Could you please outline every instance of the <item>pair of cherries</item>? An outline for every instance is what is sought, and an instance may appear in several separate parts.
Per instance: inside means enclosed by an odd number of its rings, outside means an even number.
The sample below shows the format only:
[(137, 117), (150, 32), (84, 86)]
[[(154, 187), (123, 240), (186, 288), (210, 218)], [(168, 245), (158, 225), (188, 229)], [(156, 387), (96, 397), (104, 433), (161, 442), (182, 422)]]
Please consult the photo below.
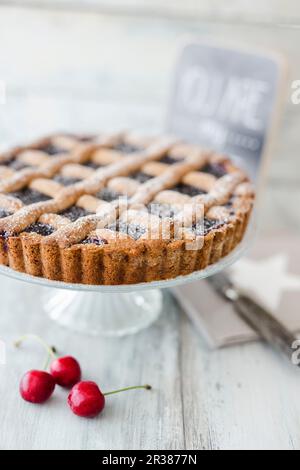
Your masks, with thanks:
[(53, 393), (57, 385), (71, 390), (68, 396), (68, 404), (74, 414), (81, 417), (93, 418), (100, 414), (105, 406), (105, 397), (114, 394), (125, 391), (137, 389), (143, 389), (150, 390), (152, 386), (146, 385), (129, 387), (105, 393), (103, 393), (95, 382), (89, 381), (81, 381), (81, 368), (77, 360), (73, 356), (57, 357), (54, 348), (50, 348), (42, 339), (34, 335), (26, 335), (14, 344), (19, 347), (23, 341), (29, 337), (38, 341), (44, 346), (48, 353), (47, 361), (44, 368), (47, 369), (50, 359), (52, 358), (49, 371), (43, 370), (31, 370), (25, 373), (20, 382), (20, 393), (22, 398), (30, 403), (41, 404), (47, 401)]

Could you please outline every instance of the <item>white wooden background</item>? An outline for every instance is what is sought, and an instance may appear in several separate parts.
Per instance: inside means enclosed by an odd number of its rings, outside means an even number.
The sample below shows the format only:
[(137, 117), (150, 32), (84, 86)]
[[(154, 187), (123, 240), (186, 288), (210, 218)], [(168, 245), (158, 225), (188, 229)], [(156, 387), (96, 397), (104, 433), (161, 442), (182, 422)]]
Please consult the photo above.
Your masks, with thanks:
[[(220, 449), (300, 449), (300, 431), (299, 374), (260, 343), (211, 352), (183, 314), (167, 303), (163, 317), (152, 327), (136, 336), (116, 340), (87, 338), (61, 330), (42, 314), (38, 300), (43, 292), (34, 286), (28, 290), (23, 284), (1, 278), (0, 338), (7, 343), (7, 366), (0, 366), (0, 449)], [(230, 20), (219, 23), (196, 20), (159, 18), (153, 20), (152, 16), (108, 15), (96, 12), (25, 8), (2, 6), (0, 1), (0, 79), (7, 82), (7, 103), (0, 107), (0, 146), (4, 146), (53, 130), (108, 130), (123, 127), (158, 132), (163, 126), (171, 74), (180, 37), (188, 33), (282, 49), (291, 60), (291, 79), (300, 79), (299, 29), (285, 26), (240, 25)], [(39, 366), (39, 348), (30, 344), (17, 353), (11, 346), (12, 340), (24, 332), (38, 333), (65, 353), (72, 353), (81, 359), (87, 378), (97, 379), (104, 389), (149, 381), (155, 388), (151, 393), (136, 392), (113, 398), (105, 412), (98, 420), (86, 421), (72, 416), (64, 405), (65, 395), (62, 391), (44, 407), (36, 407), (25, 404), (18, 397), (17, 384), (20, 376), (27, 368)], [(300, 109), (287, 99), (287, 108), (272, 168), (263, 211), (263, 232), (286, 229), (299, 232), (300, 179), (298, 162)], [(265, 2), (254, 2), (257, 7)]]
[(281, 23), (297, 24), (300, 18), (299, 4), (298, 0), (262, 0), (254, 2), (247, 0), (236, 0), (228, 2), (220, 0), (122, 0), (0, 0), (3, 5), (33, 6), (44, 8), (80, 9), (84, 10), (113, 12), (140, 15), (157, 15), (171, 17), (199, 18), (214, 21), (219, 20), (224, 21), (228, 20), (249, 22), (270, 23), (276, 22)]

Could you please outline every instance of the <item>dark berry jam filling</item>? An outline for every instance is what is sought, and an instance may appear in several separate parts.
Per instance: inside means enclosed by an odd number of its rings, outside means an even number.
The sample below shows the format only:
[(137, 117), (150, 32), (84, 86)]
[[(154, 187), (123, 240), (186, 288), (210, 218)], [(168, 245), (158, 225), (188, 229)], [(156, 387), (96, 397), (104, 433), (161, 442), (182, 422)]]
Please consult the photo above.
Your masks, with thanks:
[(54, 228), (51, 226), (47, 224), (39, 223), (41, 222), (37, 222), (27, 227), (24, 231), (24, 232), (29, 233), (36, 233), (43, 236), (47, 236), (51, 235), (54, 231)]
[(9, 233), (6, 231), (0, 231), (0, 237), (6, 239), (9, 237)]
[(159, 216), (161, 218), (174, 218), (176, 211), (168, 204), (164, 204), (152, 203), (148, 205), (148, 209), (151, 214)]
[(8, 195), (16, 198), (20, 200), (26, 205), (33, 204), (39, 202), (43, 202), (48, 200), (52, 198), (44, 194), (29, 188), (25, 188), (16, 192), (8, 193)]
[(225, 221), (212, 219), (209, 219), (205, 217), (204, 220), (193, 226), (193, 229), (196, 235), (201, 236), (206, 235), (212, 231), (221, 228), (225, 223)]
[(114, 146), (113, 149), (121, 153), (127, 154), (136, 152), (140, 150), (139, 148), (133, 145), (124, 142)]
[(111, 202), (118, 199), (120, 197), (122, 197), (122, 194), (116, 192), (108, 188), (105, 188), (103, 189), (95, 195), (96, 197), (97, 198), (107, 202)]
[(80, 243), (85, 244), (93, 244), (98, 246), (102, 246), (109, 243), (108, 242), (106, 239), (95, 237), (89, 237), (87, 238)]
[(55, 181), (60, 184), (64, 186), (69, 186), (74, 184), (82, 180), (79, 179), (66, 177), (61, 175), (58, 175), (54, 177), (54, 181)]
[(12, 213), (4, 209), (0, 209), (0, 219), (4, 218), (8, 216), (12, 215)]
[(69, 208), (60, 213), (60, 215), (66, 217), (72, 222), (74, 222), (80, 218), (86, 216), (91, 215), (91, 213), (82, 208), (78, 206), (73, 206)]
[(51, 144), (49, 144), (45, 146), (40, 147), (38, 150), (42, 151), (49, 155), (49, 156), (53, 156), (61, 153), (65, 153), (66, 150), (58, 147), (50, 143)]
[(0, 237), (3, 244), (3, 249), (6, 254), (9, 250), (8, 242), (9, 238), (9, 234), (5, 231), (0, 231)]
[(200, 170), (201, 172), (210, 174), (216, 177), (216, 178), (220, 178), (226, 175), (227, 173), (225, 167), (222, 163), (210, 163), (206, 165)]
[(130, 178), (135, 180), (142, 184), (153, 178), (152, 176), (147, 174), (143, 172), (137, 172), (131, 175), (130, 174)]
[(229, 210), (231, 216), (234, 216), (236, 212), (234, 206), (234, 202), (236, 197), (234, 196), (232, 196), (229, 200), (224, 206), (225, 208)]
[(193, 186), (181, 183), (180, 183), (172, 189), (182, 194), (187, 195), (191, 197), (198, 196), (196, 195), (206, 194), (206, 191), (200, 189)]
[(134, 239), (137, 240), (146, 232), (146, 228), (134, 223), (128, 224), (124, 222), (120, 221), (117, 221), (117, 223), (112, 225), (108, 227), (108, 229), (124, 233), (128, 235)]
[(233, 195), (224, 206), (224, 207), (228, 209), (232, 209), (233, 207), (233, 205), (235, 197)]
[(102, 165), (92, 161), (87, 161), (89, 162), (85, 162), (84, 165), (85, 166), (92, 169), (96, 169), (95, 170), (100, 168), (104, 166)]
[(166, 155), (160, 159), (160, 163), (169, 164), (167, 165), (172, 165), (180, 162), (184, 160), (183, 158), (179, 159), (176, 159), (168, 155)]
[(23, 162), (18, 160), (17, 157), (14, 157), (13, 159), (5, 163), (5, 166), (10, 168), (16, 171), (18, 171), (22, 170), (26, 168), (33, 168), (33, 166), (31, 166)]
[(92, 142), (95, 138), (95, 136), (91, 135), (85, 135), (83, 136), (77, 137), (77, 140), (80, 142), (85, 143)]

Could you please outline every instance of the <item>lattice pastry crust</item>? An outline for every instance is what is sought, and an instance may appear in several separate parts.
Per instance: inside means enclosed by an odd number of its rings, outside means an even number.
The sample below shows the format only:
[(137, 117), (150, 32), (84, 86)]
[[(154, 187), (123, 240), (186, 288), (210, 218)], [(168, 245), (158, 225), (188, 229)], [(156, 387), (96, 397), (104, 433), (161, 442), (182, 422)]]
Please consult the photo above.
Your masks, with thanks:
[(244, 172), (235, 167), (227, 157), (167, 138), (145, 139), (122, 133), (112, 135), (90, 136), (55, 135), (25, 147), (18, 147), (0, 156), (0, 263), (35, 276), (72, 283), (118, 285), (169, 279), (203, 269), (230, 253), (243, 238), (250, 216), (254, 199), (253, 188)]

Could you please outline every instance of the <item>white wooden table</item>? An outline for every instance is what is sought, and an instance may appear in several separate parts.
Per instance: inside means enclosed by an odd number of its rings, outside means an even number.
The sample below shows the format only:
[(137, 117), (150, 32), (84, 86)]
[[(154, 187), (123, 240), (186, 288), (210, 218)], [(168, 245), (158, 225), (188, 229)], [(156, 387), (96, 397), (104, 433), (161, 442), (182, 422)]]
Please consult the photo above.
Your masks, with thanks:
[[(43, 314), (41, 308), (42, 288), (27, 286), (17, 281), (1, 278), (1, 307), (0, 330), (7, 347), (7, 366), (1, 366), (0, 394), (2, 405), (0, 411), (1, 428), (0, 435), (0, 449), (7, 449), (183, 449), (300, 449), (299, 413), (299, 373), (261, 344), (252, 344), (211, 352), (182, 312), (177, 311), (169, 302), (160, 320), (150, 328), (136, 335), (120, 339), (91, 338), (72, 333), (58, 327)], [(29, 342), (17, 350), (12, 347), (13, 340), (25, 332), (33, 332), (42, 336), (51, 344), (55, 344), (61, 354), (73, 354), (81, 361), (85, 379), (97, 381), (103, 390), (135, 384), (150, 383), (154, 388), (152, 392), (136, 391), (110, 398), (103, 414), (95, 420), (85, 420), (72, 415), (66, 404), (67, 393), (59, 389), (47, 405), (39, 406), (27, 404), (20, 399), (18, 392), (19, 379), (26, 370), (41, 367), (45, 354), (39, 345)]]
[[(58, 327), (42, 313), (40, 305), (43, 288), (32, 287), (0, 277), (1, 306), (0, 337), (7, 346), (7, 364), (0, 366), (0, 449), (300, 449), (300, 404), (299, 400), (300, 374), (261, 343), (250, 344), (212, 352), (184, 315), (168, 302), (159, 321), (150, 328), (134, 336), (118, 339), (90, 338), (71, 333)], [(300, 64), (296, 29), (276, 29), (226, 24), (173, 22), (146, 19), (121, 19), (89, 14), (73, 14), (27, 10), (0, 8), (0, 79), (8, 81), (8, 104), (0, 109), (1, 143), (6, 144), (56, 129), (93, 130), (129, 127), (154, 131), (162, 128), (170, 73), (175, 54), (177, 38), (187, 32), (268, 44), (284, 49), (293, 59), (292, 78), (300, 79)], [(104, 390), (129, 385), (150, 382), (154, 388), (152, 392), (137, 391), (111, 398), (105, 411), (98, 419), (87, 421), (71, 415), (65, 403), (67, 394), (60, 390), (47, 406), (32, 406), (23, 402), (18, 395), (18, 380), (26, 369), (40, 366), (44, 356), (39, 346), (29, 343), (19, 351), (13, 350), (12, 341), (25, 332), (40, 334), (63, 353), (74, 354), (82, 363), (85, 378), (96, 380)], [(263, 232), (285, 228), (299, 232), (300, 181), (298, 156), (300, 107), (289, 105), (274, 162), (263, 211)]]

